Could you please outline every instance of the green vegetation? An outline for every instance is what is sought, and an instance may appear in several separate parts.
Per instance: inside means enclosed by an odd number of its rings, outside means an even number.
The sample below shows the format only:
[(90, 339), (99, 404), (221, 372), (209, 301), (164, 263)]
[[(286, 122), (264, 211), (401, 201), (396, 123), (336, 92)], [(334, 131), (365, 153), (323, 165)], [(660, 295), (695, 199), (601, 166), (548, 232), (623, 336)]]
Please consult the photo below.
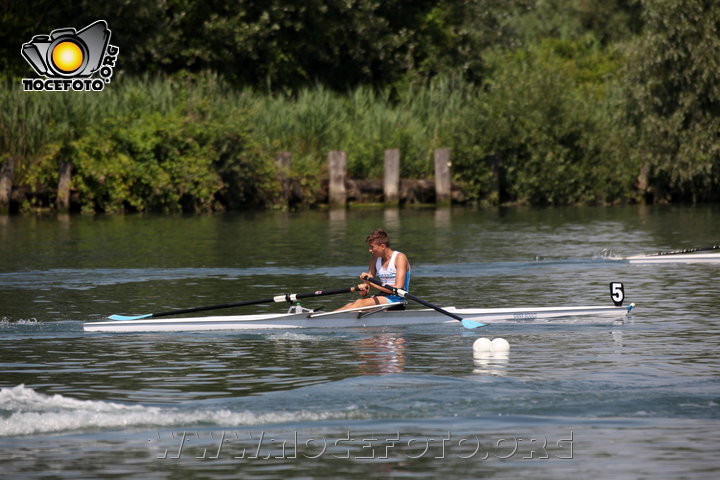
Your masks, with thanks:
[[(73, 206), (87, 212), (178, 211), (198, 212), (279, 205), (280, 186), (274, 160), (279, 151), (292, 152), (291, 178), (299, 204), (317, 204), (329, 149), (346, 150), (351, 178), (381, 178), (384, 149), (400, 148), (403, 178), (427, 178), (433, 175), (432, 151), (438, 147), (451, 147), (454, 177), (470, 200), (482, 204), (609, 204), (643, 201), (717, 201), (720, 197), (720, 56), (720, 4), (704, 0), (497, 0), (429, 2), (317, 1), (245, 1), (231, 8), (222, 2), (129, 0), (121, 3), (80, 1), (71, 8), (47, 1), (13, 4), (5, 10), (1, 69), (7, 78), (0, 87), (0, 164), (24, 194), (23, 209), (54, 205), (60, 164), (71, 161)], [(82, 27), (100, 18), (108, 21), (120, 53), (113, 81), (101, 92), (22, 92), (19, 78), (33, 74), (18, 53), (21, 42), (63, 26)]]
[(645, 32), (634, 45), (627, 66), (627, 109), (635, 140), (640, 143), (636, 152), (648, 181), (647, 194), (656, 201), (720, 201), (720, 56), (714, 54), (720, 51), (720, 3), (709, 1), (676, 2), (667, 0), (645, 1)]

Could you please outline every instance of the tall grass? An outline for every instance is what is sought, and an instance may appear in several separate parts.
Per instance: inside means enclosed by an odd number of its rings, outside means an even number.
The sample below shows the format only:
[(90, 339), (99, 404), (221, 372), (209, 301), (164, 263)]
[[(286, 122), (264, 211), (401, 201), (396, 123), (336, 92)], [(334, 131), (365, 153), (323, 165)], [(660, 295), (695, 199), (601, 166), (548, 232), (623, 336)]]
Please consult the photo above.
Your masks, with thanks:
[(17, 82), (7, 81), (0, 91), (0, 152), (16, 155), (24, 160), (30, 160), (46, 146), (79, 138), (90, 128), (96, 127), (107, 119), (119, 119), (157, 113), (164, 114), (177, 109), (189, 110), (200, 122), (209, 116), (233, 111), (241, 112), (249, 117), (255, 137), (267, 152), (289, 150), (295, 158), (313, 158), (318, 165), (323, 164), (328, 150), (341, 149), (348, 152), (350, 175), (377, 177), (382, 175), (382, 151), (389, 148), (401, 148), (403, 156), (403, 175), (408, 176), (431, 175), (431, 151), (443, 143), (443, 132), (467, 105), (469, 90), (457, 89), (448, 80), (440, 80), (425, 88), (409, 88), (392, 98), (389, 91), (376, 91), (362, 86), (344, 95), (320, 87), (304, 89), (294, 94), (269, 95), (248, 89), (235, 92), (214, 75), (206, 75), (199, 78), (124, 78), (111, 84), (102, 92), (22, 92)]
[(174, 93), (171, 85), (161, 80), (146, 78), (128, 78), (118, 85), (113, 84), (101, 92), (23, 92), (18, 81), (6, 79), (0, 89), (0, 156), (15, 156), (19, 161), (20, 166), (27, 166), (39, 157), (71, 141), (82, 137), (91, 127), (99, 125), (106, 118), (119, 118), (153, 112), (166, 112), (174, 107)]
[(432, 175), (431, 151), (443, 142), (440, 134), (467, 104), (462, 99), (468, 94), (451, 88), (448, 82), (438, 82), (429, 88), (408, 90), (400, 94), (398, 99), (392, 99), (389, 91), (376, 91), (367, 87), (360, 87), (346, 94), (339, 94), (320, 87), (305, 89), (293, 95), (274, 95), (258, 94), (248, 90), (240, 95), (244, 106), (249, 110), (256, 133), (268, 150), (287, 150), (292, 152), (295, 159), (302, 159), (319, 167), (324, 165), (327, 152), (334, 149), (346, 150), (348, 157), (348, 171), (351, 176), (377, 178), (382, 177), (383, 150), (398, 147), (402, 153), (401, 174), (406, 177), (419, 177)]

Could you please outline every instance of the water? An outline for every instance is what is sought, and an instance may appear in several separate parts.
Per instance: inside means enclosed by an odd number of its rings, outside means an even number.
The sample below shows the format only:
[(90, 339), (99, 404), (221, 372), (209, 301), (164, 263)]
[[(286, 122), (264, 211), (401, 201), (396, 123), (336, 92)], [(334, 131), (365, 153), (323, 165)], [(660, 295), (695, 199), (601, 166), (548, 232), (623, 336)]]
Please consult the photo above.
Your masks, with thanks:
[[(0, 217), (0, 448), (6, 478), (366, 478), (370, 477), (481, 478), (717, 478), (716, 444), (720, 439), (720, 393), (718, 264), (632, 265), (601, 259), (604, 248), (624, 255), (716, 244), (720, 238), (720, 208), (714, 207), (593, 208), (473, 210), (408, 210), (234, 214), (199, 217)], [(595, 305), (609, 304), (608, 282), (620, 280), (637, 308), (631, 317), (610, 324), (598, 318), (579, 317), (550, 322), (500, 322), (479, 330), (465, 330), (458, 324), (372, 329), (143, 334), (83, 334), (81, 323), (115, 313), (142, 313), (349, 286), (368, 263), (363, 238), (375, 226), (386, 226), (397, 248), (407, 253), (413, 266), (413, 293), (435, 303), (460, 307)], [(473, 355), (472, 344), (480, 336), (506, 338), (512, 346), (508, 355)], [(348, 299), (344, 296), (318, 298), (307, 306), (332, 308)], [(281, 306), (265, 305), (242, 311), (281, 311)]]

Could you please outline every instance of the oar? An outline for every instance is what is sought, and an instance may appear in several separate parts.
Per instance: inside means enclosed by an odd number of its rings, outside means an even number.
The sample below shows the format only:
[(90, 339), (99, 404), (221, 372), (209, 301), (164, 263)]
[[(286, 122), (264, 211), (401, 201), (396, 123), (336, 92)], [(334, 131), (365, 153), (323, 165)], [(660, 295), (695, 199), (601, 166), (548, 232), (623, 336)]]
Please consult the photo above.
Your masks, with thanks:
[(122, 321), (161, 317), (203, 311), (260, 304), (271, 303), (292, 302), (300, 299), (354, 292), (358, 287), (350, 287), (346, 288), (326, 291), (319, 290), (314, 292), (295, 294), (288, 293), (268, 298), (209, 306), (174, 310), (163, 312), (132, 316), (127, 316), (114, 314), (108, 317), (111, 320), (122, 320)]
[(485, 326), (485, 324), (471, 319), (464, 319), (458, 315), (454, 314), (443, 309), (409, 293), (405, 290), (384, 284), (378, 280), (369, 276), (365, 276), (363, 279), (389, 290), (395, 295), (412, 300), (461, 322), (464, 327), (471, 329)]
[(648, 256), (657, 256), (670, 255), (690, 253), (704, 251), (709, 251), (713, 250), (720, 249), (720, 245), (712, 245), (714, 246), (692, 248), (680, 250), (668, 251), (663, 251), (645, 255)]

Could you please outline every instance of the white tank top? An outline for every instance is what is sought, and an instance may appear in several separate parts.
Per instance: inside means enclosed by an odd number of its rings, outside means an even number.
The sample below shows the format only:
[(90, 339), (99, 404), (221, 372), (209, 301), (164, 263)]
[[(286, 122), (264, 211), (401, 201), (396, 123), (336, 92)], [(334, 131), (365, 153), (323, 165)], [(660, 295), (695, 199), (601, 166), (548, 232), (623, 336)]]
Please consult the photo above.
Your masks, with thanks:
[[(395, 264), (395, 260), (399, 252), (398, 251), (394, 251), (386, 268), (383, 267), (383, 258), (378, 258), (376, 262), (376, 273), (382, 282), (388, 285), (395, 285), (397, 276), (397, 270)], [(407, 291), (409, 284), (409, 270), (406, 274), (405, 282), (403, 289)]]

